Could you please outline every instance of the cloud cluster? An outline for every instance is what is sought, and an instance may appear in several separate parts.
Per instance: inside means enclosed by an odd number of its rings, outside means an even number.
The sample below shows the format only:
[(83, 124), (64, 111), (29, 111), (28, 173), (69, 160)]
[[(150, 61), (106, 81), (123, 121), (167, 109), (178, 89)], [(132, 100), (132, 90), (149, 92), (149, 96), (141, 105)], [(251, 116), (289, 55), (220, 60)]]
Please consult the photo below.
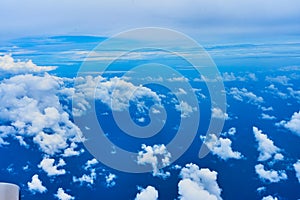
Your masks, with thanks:
[(84, 174), (80, 177), (73, 176), (73, 182), (79, 182), (80, 184), (81, 185), (85, 183), (90, 186), (94, 184), (97, 177), (97, 174), (95, 169), (90, 169), (90, 174)]
[(243, 157), (241, 153), (236, 151), (233, 151), (231, 145), (232, 145), (232, 141), (228, 138), (223, 138), (219, 137), (219, 138), (214, 134), (210, 134), (207, 136), (202, 136), (201, 138), (205, 143), (208, 148), (213, 154), (218, 156), (219, 157), (224, 160), (226, 160), (230, 158), (236, 159), (240, 159)]
[(146, 146), (144, 143), (142, 146), (143, 151), (138, 152), (137, 161), (137, 163), (142, 165), (149, 164), (152, 166), (153, 172), (153, 176), (167, 177), (171, 174), (169, 172), (165, 172), (159, 168), (167, 167), (166, 166), (170, 165), (171, 154), (167, 149), (164, 144), (151, 146)]
[(40, 180), (38, 175), (36, 174), (32, 176), (32, 178), (31, 182), (28, 182), (27, 185), (29, 189), (32, 193), (37, 193), (35, 192), (43, 193), (47, 191), (47, 188), (46, 187), (42, 185), (42, 181)]
[(233, 72), (227, 73), (229, 72), (226, 72), (222, 74), (222, 77), (223, 81), (229, 82), (230, 81), (245, 81), (249, 80), (256, 81), (257, 79), (255, 74), (254, 73), (250, 73), (244, 76), (236, 76)]
[(147, 188), (143, 189), (141, 189), (141, 192), (137, 194), (135, 200), (157, 200), (159, 195), (158, 196), (158, 191), (152, 186), (147, 186)]
[(67, 164), (65, 162), (63, 159), (59, 159), (59, 161), (55, 166), (55, 159), (53, 159), (45, 157), (40, 163), (38, 166), (38, 167), (42, 169), (46, 172), (48, 176), (51, 176), (62, 175), (66, 173), (65, 169), (59, 169), (57, 168), (62, 167)]
[(144, 98), (147, 98), (147, 100), (152, 100), (155, 104), (160, 105), (161, 100), (159, 96), (149, 88), (142, 86), (136, 86), (131, 83), (121, 79), (122, 78), (115, 77), (108, 80), (100, 76), (93, 77), (91, 76), (87, 76), (85, 77), (77, 77), (76, 80), (75, 93), (74, 91), (73, 98), (75, 103), (73, 106), (73, 111), (74, 115), (82, 115), (86, 110), (90, 108), (89, 101), (94, 100), (99, 100), (103, 103), (110, 107), (111, 110), (116, 111), (122, 111), (128, 109), (130, 101), (132, 101), (136, 103), (140, 101)]
[(228, 114), (224, 112), (219, 108), (213, 108), (211, 109), (212, 115), (213, 118), (224, 119), (224, 120), (229, 119), (229, 118)]
[(178, 184), (178, 187), (179, 199), (184, 200), (197, 200), (201, 199), (210, 200), (221, 200), (221, 190), (217, 182), (217, 172), (213, 171), (211, 171), (207, 168), (201, 169), (195, 164), (189, 163), (191, 164), (188, 164), (181, 170), (180, 175), (182, 179)]
[(284, 121), (284, 120), (277, 124), (282, 126), (284, 127), (297, 135), (300, 136), (300, 111), (298, 112), (294, 112), (294, 113), (289, 121)]
[(265, 170), (264, 165), (262, 164), (258, 164), (255, 166), (255, 170), (258, 175), (259, 175), (260, 179), (270, 181), (268, 182), (274, 183), (279, 182), (281, 180), (285, 180), (287, 179), (287, 175), (284, 170), (280, 171), (276, 171), (271, 169), (272, 170)]
[(265, 134), (260, 130), (256, 127), (253, 127), (253, 131), (255, 138), (258, 143), (258, 151), (260, 152), (259, 156), (258, 161), (265, 161), (271, 159), (272, 157), (276, 160), (281, 160), (284, 158), (282, 154), (280, 152), (281, 150), (276, 146), (275, 146), (273, 141), (269, 139), (267, 135)]
[(274, 197), (270, 195), (269, 196), (263, 197), (262, 200), (278, 200), (278, 198), (276, 197)]
[(54, 196), (58, 199), (61, 200), (71, 200), (75, 199), (75, 198), (65, 192), (63, 188), (58, 188), (57, 192)]
[(60, 95), (64, 90), (64, 84), (63, 79), (48, 74), (38, 75), (27, 74), (25, 75), (17, 75), (8, 79), (4, 79), (0, 84), (0, 120), (4, 125), (0, 126), (3, 131), (2, 138), (10, 136), (15, 137), (19, 140), (22, 139), (24, 145), (26, 145), (25, 141), (29, 139), (38, 145), (43, 152), (50, 155), (59, 154), (61, 153), (73, 143), (78, 143), (82, 141), (82, 134), (78, 127), (70, 120), (70, 116), (63, 106), (60, 102)]
[(0, 73), (9, 74), (15, 74), (34, 73), (40, 73), (54, 70), (57, 67), (51, 66), (38, 66), (35, 64), (30, 60), (26, 61), (27, 62), (21, 61), (15, 61), (13, 57), (10, 55), (3, 55), (5, 56), (0, 56)]
[(180, 112), (181, 112), (181, 116), (182, 118), (186, 118), (189, 117), (192, 112), (197, 111), (197, 108), (195, 107), (190, 106), (187, 102), (183, 101), (179, 102), (181, 103), (175, 105), (176, 110)]
[(250, 92), (245, 88), (239, 89), (235, 87), (229, 89), (231, 90), (228, 93), (233, 96), (233, 98), (239, 101), (247, 101), (247, 103), (252, 103), (250, 104), (258, 105), (264, 102), (264, 100), (263, 98), (256, 95), (252, 92)]
[(114, 174), (110, 173), (109, 174), (105, 176), (106, 186), (107, 187), (112, 187), (116, 185), (115, 179), (118, 177)]
[(296, 173), (296, 176), (300, 184), (300, 160), (297, 161), (297, 162), (293, 164), (294, 169)]

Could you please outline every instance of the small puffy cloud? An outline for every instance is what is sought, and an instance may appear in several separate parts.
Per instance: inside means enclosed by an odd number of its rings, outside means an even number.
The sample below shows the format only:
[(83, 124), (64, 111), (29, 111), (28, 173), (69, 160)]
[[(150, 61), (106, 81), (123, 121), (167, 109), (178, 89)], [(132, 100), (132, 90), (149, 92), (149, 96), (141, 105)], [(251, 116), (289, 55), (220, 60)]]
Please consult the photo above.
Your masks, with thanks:
[(176, 110), (180, 112), (181, 112), (181, 116), (182, 118), (186, 118), (189, 117), (192, 112), (197, 111), (197, 108), (195, 107), (190, 106), (187, 102), (181, 101), (179, 104), (175, 105)]
[(97, 177), (96, 171), (95, 169), (91, 169), (90, 172), (90, 174), (84, 174), (80, 177), (78, 178), (74, 176), (73, 177), (73, 182), (79, 182), (81, 185), (85, 183), (88, 185), (92, 185), (94, 184)]
[(228, 119), (229, 118), (227, 113), (225, 113), (219, 108), (212, 108), (211, 112), (212, 110), (212, 116), (213, 118), (224, 119)]
[(166, 166), (170, 165), (171, 154), (168, 151), (164, 144), (151, 146), (146, 146), (144, 143), (142, 146), (143, 151), (138, 152), (137, 161), (138, 164), (143, 164), (141, 165), (149, 164), (152, 166), (153, 172), (153, 176), (158, 176), (165, 177), (171, 175), (167, 172), (163, 172), (160, 168), (166, 167)]
[(46, 187), (42, 185), (42, 181), (39, 178), (37, 174), (36, 174), (34, 175), (33, 176), (31, 182), (28, 182), (27, 185), (29, 189), (32, 193), (37, 193), (35, 192), (43, 193), (47, 191), (47, 188)]
[(236, 132), (236, 128), (235, 127), (231, 127), (228, 131), (227, 133), (230, 135), (234, 135)]
[(115, 179), (118, 177), (114, 174), (110, 173), (109, 174), (105, 176), (106, 186), (107, 187), (112, 187), (116, 185)]
[(152, 186), (147, 186), (147, 188), (141, 190), (141, 192), (137, 194), (135, 200), (157, 200), (158, 198), (158, 191)]
[(213, 154), (218, 156), (219, 157), (224, 160), (226, 160), (230, 158), (236, 159), (240, 159), (243, 157), (241, 153), (236, 151), (233, 151), (231, 145), (232, 145), (232, 141), (228, 138), (219, 138), (214, 134), (210, 134), (207, 136), (202, 136), (201, 138), (205, 143), (208, 148)]
[(74, 102), (73, 109), (73, 115), (79, 116), (83, 114), (86, 110), (90, 108), (90, 104), (89, 101), (94, 100), (99, 100), (103, 103), (110, 107), (111, 110), (118, 111), (122, 111), (129, 108), (130, 101), (137, 102), (143, 98), (147, 98), (148, 100), (152, 100), (155, 104), (160, 105), (161, 98), (154, 92), (150, 89), (141, 85), (136, 86), (131, 83), (121, 79), (122, 78), (115, 77), (108, 80), (100, 76), (93, 77), (91, 76), (87, 76), (85, 77), (77, 77), (76, 82), (75, 91), (73, 95)]
[(42, 169), (46, 172), (48, 176), (52, 176), (61, 175), (65, 174), (67, 172), (63, 169), (58, 169), (58, 168), (63, 166), (66, 165), (66, 164), (63, 159), (60, 159), (58, 163), (58, 164), (55, 165), (55, 159), (47, 158), (46, 157), (40, 162), (41, 163), (37, 166)]
[(94, 158), (92, 159), (87, 161), (84, 168), (86, 170), (90, 169), (95, 165), (99, 163), (96, 158)]
[(289, 121), (282, 121), (278, 124), (284, 127), (297, 135), (300, 136), (300, 111), (298, 112), (294, 112), (294, 113)]
[(230, 89), (229, 94), (233, 96), (233, 98), (239, 101), (247, 101), (247, 103), (252, 103), (250, 104), (258, 105), (264, 102), (264, 100), (263, 98), (256, 95), (252, 92), (250, 92), (245, 88), (239, 89), (235, 87), (234, 87)]
[(84, 152), (84, 150), (82, 149), (78, 150), (74, 150), (79, 146), (74, 142), (71, 142), (70, 146), (64, 150), (64, 152), (62, 156), (65, 157), (77, 156)]
[(274, 197), (270, 195), (269, 196), (263, 197), (262, 200), (278, 200), (278, 198), (276, 197)]
[(258, 160), (261, 161), (265, 161), (274, 157), (275, 160), (281, 160), (283, 159), (283, 155), (280, 153), (280, 149), (274, 145), (274, 142), (268, 138), (269, 137), (256, 127), (253, 127), (253, 131), (255, 138), (258, 143), (258, 151), (260, 152)]
[(180, 77), (178, 77), (168, 78), (167, 81), (172, 82), (188, 82), (189, 81), (186, 77), (182, 76)]
[(299, 103), (300, 101), (300, 90), (294, 90), (293, 88), (289, 87), (287, 89), (289, 92), (290, 96), (298, 100)]
[(299, 160), (294, 164), (293, 165), (294, 169), (296, 173), (296, 176), (300, 184), (300, 160)]
[(262, 119), (271, 120), (273, 120), (277, 118), (274, 116), (272, 116), (268, 114), (262, 113), (261, 116)]
[(58, 188), (58, 190), (56, 194), (54, 195), (57, 199), (62, 200), (71, 200), (75, 199), (74, 197), (66, 193), (63, 188)]
[(267, 75), (266, 80), (270, 82), (274, 82), (279, 83), (283, 85), (289, 85), (290, 78), (289, 78), (286, 76), (278, 76), (274, 77), (268, 76)]
[(195, 164), (190, 163), (185, 166), (181, 171), (180, 175), (182, 179), (178, 184), (178, 187), (179, 199), (184, 200), (197, 200), (201, 199), (210, 200), (221, 200), (221, 190), (217, 182), (217, 172), (213, 171), (211, 171), (207, 168), (201, 169)]
[(282, 99), (287, 99), (289, 96), (285, 93), (284, 93), (277, 88), (274, 84), (272, 84), (267, 87), (265, 88), (269, 89), (266, 91), (270, 93), (278, 96)]
[(5, 56), (0, 56), (0, 73), (15, 74), (34, 73), (38, 73), (50, 71), (51, 71), (57, 68), (53, 66), (38, 66), (35, 64), (30, 60), (26, 61), (27, 62), (19, 61), (15, 61), (11, 55), (3, 55)]
[(255, 166), (255, 170), (257, 174), (258, 174), (260, 179), (268, 181), (272, 183), (279, 182), (281, 180), (285, 180), (287, 179), (287, 175), (285, 171), (284, 170), (280, 171), (270, 170), (265, 170), (264, 165), (260, 164), (259, 164)]
[(266, 107), (262, 106), (261, 109), (261, 110), (265, 112), (266, 111), (273, 111), (273, 107), (269, 106), (271, 107)]

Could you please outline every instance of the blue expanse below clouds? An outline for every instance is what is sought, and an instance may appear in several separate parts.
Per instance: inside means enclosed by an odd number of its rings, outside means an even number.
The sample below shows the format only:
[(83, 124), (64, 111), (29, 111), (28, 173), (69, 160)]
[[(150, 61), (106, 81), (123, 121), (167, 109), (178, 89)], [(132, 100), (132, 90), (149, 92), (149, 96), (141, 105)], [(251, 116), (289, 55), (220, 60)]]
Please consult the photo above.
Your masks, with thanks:
[[(204, 44), (204, 48), (208, 51), (218, 66), (224, 82), (227, 100), (227, 112), (214, 108), (209, 96), (206, 84), (201, 76), (190, 72), (187, 62), (179, 58), (149, 57), (143, 55), (129, 61), (125, 59), (114, 63), (112, 70), (104, 74), (82, 77), (80, 90), (74, 89), (74, 79), (81, 64), (90, 51), (105, 38), (84, 36), (57, 36), (46, 38), (24, 38), (0, 44), (0, 153), (1, 157), (0, 168), (0, 181), (17, 183), (21, 188), (22, 199), (148, 199), (266, 199), (300, 199), (300, 87), (299, 83), (300, 75), (300, 44), (296, 42), (259, 44), (230, 44), (220, 45)], [(199, 129), (191, 146), (175, 163), (168, 164), (169, 153), (165, 146), (175, 135), (179, 117), (184, 113), (188, 116), (194, 110), (188, 105), (184, 106), (165, 89), (154, 85), (148, 85), (140, 88), (142, 95), (131, 102), (130, 110), (133, 120), (139, 125), (148, 125), (149, 104), (156, 103), (158, 98), (171, 114), (165, 128), (159, 135), (152, 138), (137, 140), (122, 133), (117, 127), (111, 114), (112, 108), (107, 99), (111, 94), (112, 88), (117, 87), (122, 91), (135, 90), (138, 86), (121, 77), (129, 65), (146, 63), (150, 60), (167, 64), (182, 73), (192, 86), (198, 98), (201, 116)], [(127, 148), (135, 152), (140, 152), (139, 163), (153, 167), (152, 173), (136, 174), (124, 173), (107, 167), (93, 158), (83, 145), (81, 131), (73, 121), (71, 107), (73, 94), (80, 94), (82, 105), (79, 109), (86, 109), (85, 98), (91, 98), (89, 89), (96, 84), (101, 89), (96, 99), (97, 113), (99, 121), (104, 121), (103, 128), (107, 133), (107, 137), (123, 148)], [(215, 117), (226, 118), (225, 124), (220, 139), (211, 135), (205, 136), (211, 114)], [(198, 153), (204, 139), (206, 140), (211, 153), (203, 159), (198, 159)], [(126, 93), (120, 93), (120, 98), (115, 106), (122, 108), (123, 100), (127, 98)], [(166, 160), (164, 169), (157, 169), (162, 163), (162, 158)], [(184, 79), (175, 78), (167, 81), (187, 81)], [(187, 92), (178, 89), (178, 95)], [(180, 112), (178, 105), (185, 109)]]

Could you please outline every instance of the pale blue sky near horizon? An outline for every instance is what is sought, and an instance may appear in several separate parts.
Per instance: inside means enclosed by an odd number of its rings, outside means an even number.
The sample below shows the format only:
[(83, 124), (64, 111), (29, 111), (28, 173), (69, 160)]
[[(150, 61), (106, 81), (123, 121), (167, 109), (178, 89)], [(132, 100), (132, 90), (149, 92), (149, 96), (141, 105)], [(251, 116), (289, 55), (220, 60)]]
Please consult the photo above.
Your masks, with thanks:
[(169, 28), (185, 33), (202, 43), (208, 41), (227, 43), (228, 42), (246, 42), (250, 43), (253, 41), (259, 42), (278, 41), (299, 41), (300, 29), (300, 1), (294, 0), (268, 0), (262, 1), (256, 0), (248, 1), (230, 0), (226, 1), (216, 0), (207, 1), (201, 0), (167, 0), (163, 1), (155, 0), (150, 1), (142, 0), (122, 0), (118, 1), (100, 0), (101, 1), (93, 0), (80, 1), (68, 0), (46, 0), (42, 1), (36, 0), (1, 0), (0, 5), (0, 41), (24, 37), (36, 36), (67, 35), (87, 35), (110, 36), (129, 29), (149, 26)]

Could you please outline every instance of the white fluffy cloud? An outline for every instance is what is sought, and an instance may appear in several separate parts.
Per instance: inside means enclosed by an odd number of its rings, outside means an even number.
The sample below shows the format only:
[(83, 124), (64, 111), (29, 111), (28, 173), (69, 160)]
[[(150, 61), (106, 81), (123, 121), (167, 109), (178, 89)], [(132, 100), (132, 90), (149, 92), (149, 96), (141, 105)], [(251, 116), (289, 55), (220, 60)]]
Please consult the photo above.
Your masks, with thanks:
[(147, 186), (147, 188), (141, 190), (141, 192), (137, 194), (135, 200), (157, 200), (158, 198), (158, 191), (152, 186)]
[(284, 170), (280, 171), (270, 170), (265, 170), (264, 165), (260, 164), (259, 164), (255, 166), (255, 170), (258, 175), (259, 175), (260, 179), (265, 180), (266, 180), (273, 183), (278, 182), (281, 180), (285, 180), (287, 179), (287, 175)]
[(181, 171), (180, 175), (182, 179), (178, 184), (178, 187), (179, 199), (184, 200), (221, 200), (221, 190), (217, 182), (217, 172), (213, 171), (211, 171), (207, 168), (201, 169), (195, 164), (190, 163), (185, 166)]
[(82, 176), (78, 178), (74, 176), (73, 177), (73, 182), (79, 182), (81, 184), (86, 183), (88, 185), (92, 185), (94, 184), (97, 177), (96, 171), (95, 169), (91, 169), (90, 172), (90, 174), (83, 174)]
[(298, 112), (294, 112), (294, 113), (289, 121), (282, 121), (278, 124), (283, 126), (292, 132), (298, 135), (299, 137), (300, 135), (300, 111)]
[(300, 184), (300, 160), (299, 160), (294, 164), (293, 165), (294, 169), (296, 173), (296, 176)]
[(63, 188), (58, 188), (58, 190), (56, 194), (54, 195), (57, 199), (62, 200), (71, 200), (75, 199), (75, 198), (65, 192)]
[(78, 77), (76, 80), (76, 87), (73, 97), (75, 104), (73, 108), (74, 115), (80, 115), (84, 113), (90, 106), (89, 101), (95, 99), (100, 100), (108, 106), (115, 111), (121, 111), (127, 109), (130, 101), (138, 102), (140, 99), (145, 97), (149, 100), (151, 100), (159, 106), (161, 100), (159, 96), (149, 88), (141, 86), (136, 86), (131, 83), (121, 79), (117, 77), (112, 78), (108, 80), (100, 76), (93, 77), (91, 76), (84, 77)]
[(201, 139), (206, 142), (205, 143), (206, 145), (213, 154), (216, 155), (222, 159), (225, 160), (230, 159), (228, 158), (240, 159), (243, 157), (240, 152), (234, 151), (232, 149), (231, 144), (232, 146), (232, 141), (228, 138), (218, 138), (215, 134), (211, 134), (207, 136), (202, 136)]
[(264, 100), (263, 98), (256, 95), (252, 92), (250, 92), (245, 88), (239, 89), (235, 87), (234, 87), (230, 89), (229, 94), (233, 96), (233, 98), (239, 101), (247, 101), (247, 103), (252, 103), (250, 104), (258, 105), (264, 102)]
[(283, 155), (280, 153), (280, 149), (274, 145), (274, 142), (268, 138), (269, 137), (256, 127), (253, 127), (253, 132), (257, 142), (258, 142), (258, 151), (260, 152), (258, 160), (261, 161), (265, 161), (274, 157), (275, 160), (281, 160), (283, 159)]
[(227, 113), (223, 112), (220, 108), (212, 108), (211, 112), (212, 110), (212, 117), (214, 118), (223, 119), (227, 119), (229, 118)]
[(153, 170), (153, 176), (160, 176), (165, 177), (170, 175), (169, 172), (163, 172), (163, 170), (159, 169), (168, 166), (170, 163), (171, 154), (168, 151), (164, 144), (151, 146), (146, 146), (144, 143), (142, 146), (143, 151), (138, 152), (137, 161), (138, 164), (143, 164), (141, 165), (149, 164), (152, 166)]
[(96, 158), (94, 158), (92, 159), (87, 161), (84, 168), (86, 170), (90, 169), (95, 165), (99, 163)]
[(27, 74), (25, 75), (17, 75), (7, 79), (2, 80), (0, 84), (0, 120), (7, 125), (1, 129), (5, 129), (6, 136), (18, 137), (19, 141), (25, 137), (28, 138), (37, 144), (44, 153), (51, 155), (60, 153), (72, 143), (77, 143), (82, 141), (82, 134), (78, 127), (71, 121), (68, 113), (60, 102), (60, 95), (64, 89), (64, 84), (63, 79), (47, 74), (41, 76), (37, 75)]
[(106, 186), (108, 187), (112, 187), (116, 185), (115, 179), (118, 177), (114, 174), (110, 173), (109, 174), (105, 176)]
[(62, 175), (66, 173), (67, 172), (63, 169), (58, 169), (58, 168), (63, 166), (66, 165), (66, 164), (63, 159), (60, 159), (58, 163), (55, 166), (55, 159), (47, 158), (46, 157), (40, 162), (41, 163), (37, 166), (42, 169), (46, 172), (48, 176)]
[(42, 181), (39, 178), (37, 174), (36, 174), (34, 175), (33, 176), (31, 182), (28, 182), (27, 185), (29, 189), (32, 193), (37, 193), (35, 192), (43, 193), (47, 191), (47, 188), (46, 187), (42, 185)]
[(271, 120), (273, 120), (277, 118), (274, 116), (268, 115), (270, 114), (262, 113), (261, 116), (262, 119)]
[(39, 73), (49, 71), (56, 69), (56, 67), (52, 66), (44, 66), (42, 67), (35, 64), (30, 60), (23, 62), (25, 61), (15, 61), (11, 55), (3, 55), (5, 56), (0, 56), (0, 73), (16, 74), (33, 73)]
[(263, 197), (262, 200), (278, 200), (278, 198), (276, 197), (274, 197), (270, 195), (269, 196)]
[(181, 101), (179, 104), (175, 105), (176, 110), (180, 112), (181, 112), (181, 116), (182, 118), (186, 118), (190, 116), (190, 112), (191, 113), (198, 110), (196, 109), (198, 108), (190, 106), (187, 102)]

